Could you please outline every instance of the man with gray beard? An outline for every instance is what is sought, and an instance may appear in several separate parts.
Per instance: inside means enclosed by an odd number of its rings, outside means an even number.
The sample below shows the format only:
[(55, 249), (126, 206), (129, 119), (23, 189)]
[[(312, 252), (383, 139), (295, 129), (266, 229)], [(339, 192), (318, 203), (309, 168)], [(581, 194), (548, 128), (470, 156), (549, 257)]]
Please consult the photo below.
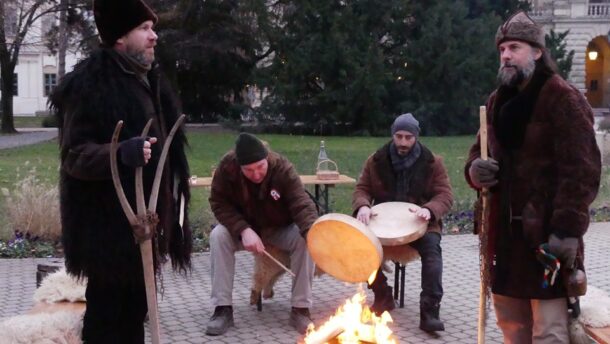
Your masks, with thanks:
[[(491, 268), (491, 292), (498, 325), (503, 333), (505, 343), (569, 343), (567, 297), (577, 296), (583, 293), (568, 277), (575, 271), (584, 271), (584, 251), (582, 238), (589, 225), (588, 207), (597, 195), (601, 171), (600, 153), (595, 141), (592, 110), (583, 95), (559, 76), (546, 48), (543, 30), (523, 12), (518, 12), (509, 18), (497, 31), (496, 40), (500, 61), (498, 76), (499, 86), (487, 101), (488, 117), (487, 121), (489, 160), (480, 159), (480, 136), (471, 148), (465, 167), (465, 178), (476, 191), (488, 187), (490, 194), (489, 215), (486, 230), (489, 249), (484, 253)], [(544, 273), (546, 268), (559, 268), (556, 280)], [(555, 264), (554, 256), (561, 264)]]

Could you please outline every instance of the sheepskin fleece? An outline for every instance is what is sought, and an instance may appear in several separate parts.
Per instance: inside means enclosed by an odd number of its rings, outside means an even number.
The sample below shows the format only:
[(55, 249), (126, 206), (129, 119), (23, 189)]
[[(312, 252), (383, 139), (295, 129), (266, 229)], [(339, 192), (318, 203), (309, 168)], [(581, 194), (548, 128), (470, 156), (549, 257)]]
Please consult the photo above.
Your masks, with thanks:
[(87, 279), (85, 278), (78, 279), (68, 274), (64, 268), (50, 274), (44, 279), (39, 288), (35, 291), (33, 299), (35, 303), (53, 303), (63, 301), (73, 302), (86, 301), (85, 294), (87, 283)]
[(54, 313), (43, 313), (11, 317), (0, 323), (1, 342), (4, 344), (78, 344), (82, 343), (80, 336), (82, 329), (83, 313), (69, 312), (62, 311)]
[(587, 326), (595, 328), (610, 326), (610, 298), (606, 292), (593, 286), (588, 286), (586, 295), (582, 296), (580, 299), (581, 314), (579, 320)]

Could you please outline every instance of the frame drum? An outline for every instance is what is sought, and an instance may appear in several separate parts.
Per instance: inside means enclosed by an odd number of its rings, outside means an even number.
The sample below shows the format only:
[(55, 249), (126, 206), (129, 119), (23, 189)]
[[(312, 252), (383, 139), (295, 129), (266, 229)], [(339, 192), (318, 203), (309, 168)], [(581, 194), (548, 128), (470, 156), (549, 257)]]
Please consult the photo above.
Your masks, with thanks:
[(420, 208), (419, 206), (411, 203), (403, 202), (386, 202), (375, 205), (371, 208), (372, 216), (368, 227), (376, 236), (383, 246), (396, 246), (409, 243), (418, 239), (426, 233), (429, 222), (417, 216), (411, 209), (415, 210)]
[(351, 216), (335, 213), (331, 213), (322, 216), (313, 224), (307, 235), (307, 244), (310, 255), (316, 264), (325, 272), (342, 281), (353, 283), (366, 282), (372, 274), (378, 270), (381, 264), (383, 255), (381, 244), (375, 235), (362, 223)]

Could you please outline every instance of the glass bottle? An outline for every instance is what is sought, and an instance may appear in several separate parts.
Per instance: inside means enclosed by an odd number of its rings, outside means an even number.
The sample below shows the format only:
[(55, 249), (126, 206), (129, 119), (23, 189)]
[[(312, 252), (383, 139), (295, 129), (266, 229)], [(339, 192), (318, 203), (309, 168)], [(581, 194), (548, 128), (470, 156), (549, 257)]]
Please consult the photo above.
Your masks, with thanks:
[(318, 156), (317, 169), (315, 170), (320, 171), (329, 171), (330, 169), (329, 163), (329, 159), (325, 149), (325, 142), (322, 140), (320, 143), (320, 148)]

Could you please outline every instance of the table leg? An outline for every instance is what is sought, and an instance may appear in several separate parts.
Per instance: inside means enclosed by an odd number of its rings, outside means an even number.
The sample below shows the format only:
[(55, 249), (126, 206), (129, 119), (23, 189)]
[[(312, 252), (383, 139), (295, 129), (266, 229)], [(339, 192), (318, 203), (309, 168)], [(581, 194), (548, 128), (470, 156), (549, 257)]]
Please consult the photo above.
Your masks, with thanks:
[(320, 211), (322, 214), (326, 214), (330, 212), (329, 199), (329, 185), (325, 184), (324, 185), (316, 184), (315, 187), (315, 197), (317, 202), (320, 207)]

